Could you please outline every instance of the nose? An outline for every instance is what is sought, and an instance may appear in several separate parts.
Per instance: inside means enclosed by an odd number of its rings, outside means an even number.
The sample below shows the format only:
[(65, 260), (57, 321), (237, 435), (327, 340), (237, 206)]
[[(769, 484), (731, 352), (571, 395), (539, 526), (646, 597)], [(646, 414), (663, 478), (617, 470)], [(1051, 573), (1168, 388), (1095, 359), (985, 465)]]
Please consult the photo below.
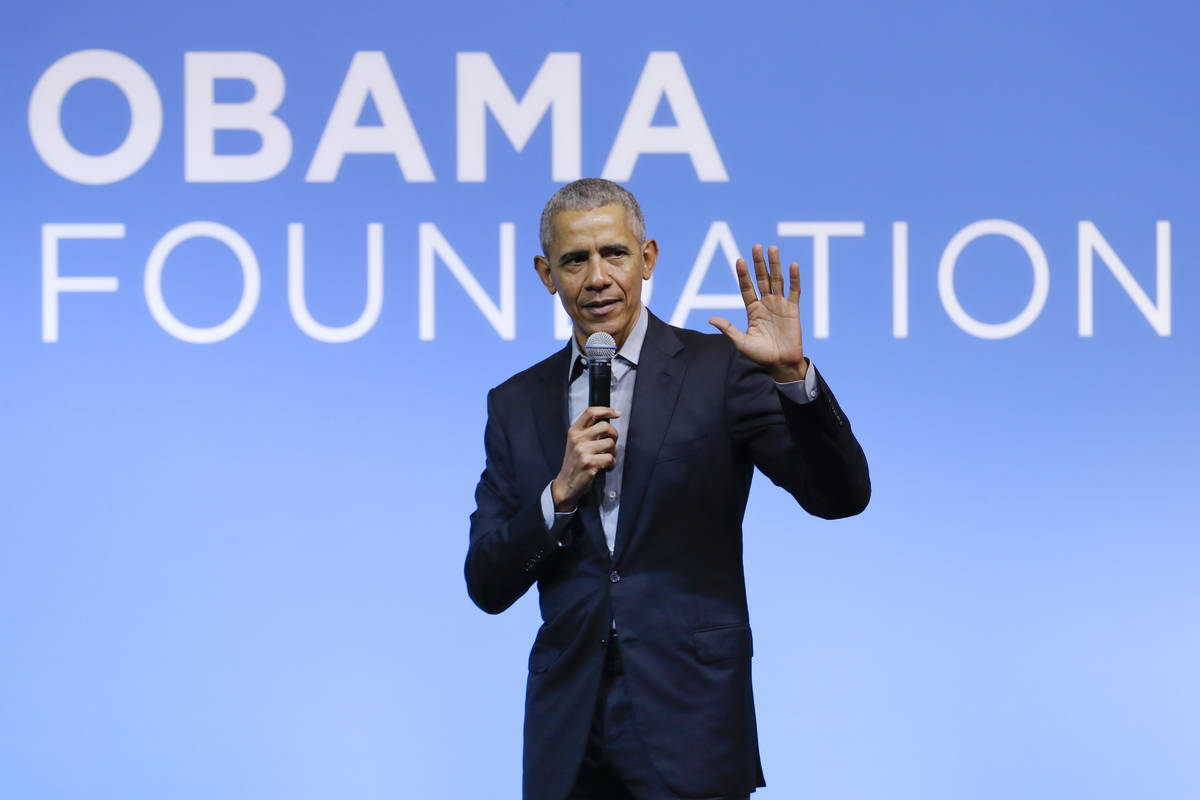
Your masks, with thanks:
[(585, 285), (590, 289), (602, 289), (608, 285), (611, 281), (606, 268), (607, 264), (605, 260), (598, 253), (589, 258), (587, 273), (585, 277)]

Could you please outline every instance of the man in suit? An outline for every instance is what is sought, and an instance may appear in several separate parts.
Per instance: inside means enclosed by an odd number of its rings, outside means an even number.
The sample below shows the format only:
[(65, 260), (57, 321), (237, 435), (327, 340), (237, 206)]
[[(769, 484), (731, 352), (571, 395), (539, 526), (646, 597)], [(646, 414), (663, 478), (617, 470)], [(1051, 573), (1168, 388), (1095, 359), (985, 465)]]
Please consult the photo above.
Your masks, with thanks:
[[(542, 212), (542, 247), (534, 267), (549, 293), (558, 295), (574, 326), (568, 346), (489, 392), (485, 468), (477, 488), (465, 572), (470, 597), (488, 613), (501, 613), (537, 581), (543, 622), (530, 653), (525, 716), (524, 795), (527, 800), (742, 798), (764, 783), (759, 760), (751, 681), (752, 638), (748, 618), (741, 551), (742, 518), (755, 466), (813, 514), (830, 519), (860, 513), (870, 497), (866, 460), (829, 388), (803, 353), (797, 264), (791, 263), (787, 290), (777, 248), (753, 248), (754, 277), (740, 258), (736, 269), (748, 319), (745, 332), (720, 317), (709, 320), (726, 335), (697, 333), (663, 324), (642, 305), (639, 292), (657, 264), (658, 244), (645, 236), (641, 210), (630, 192), (606, 180), (584, 179), (559, 188)], [(575, 365), (589, 334), (609, 332), (616, 340), (611, 407), (587, 407), (587, 380)]]

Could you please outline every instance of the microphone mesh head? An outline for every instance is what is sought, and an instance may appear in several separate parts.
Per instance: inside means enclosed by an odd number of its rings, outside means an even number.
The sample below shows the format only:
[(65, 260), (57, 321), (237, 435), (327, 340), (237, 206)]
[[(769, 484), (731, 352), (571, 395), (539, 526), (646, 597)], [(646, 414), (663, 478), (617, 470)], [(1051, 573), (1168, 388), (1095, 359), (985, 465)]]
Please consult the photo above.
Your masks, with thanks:
[(607, 332), (597, 332), (589, 335), (584, 349), (588, 360), (611, 360), (615, 355), (617, 348), (614, 338)]

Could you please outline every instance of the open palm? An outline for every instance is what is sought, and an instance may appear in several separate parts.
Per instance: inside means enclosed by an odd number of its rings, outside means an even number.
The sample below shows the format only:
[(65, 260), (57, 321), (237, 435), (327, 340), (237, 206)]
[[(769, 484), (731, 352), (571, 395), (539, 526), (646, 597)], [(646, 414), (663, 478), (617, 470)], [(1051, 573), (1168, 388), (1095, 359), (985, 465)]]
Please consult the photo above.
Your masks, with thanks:
[(736, 348), (745, 355), (768, 370), (777, 381), (784, 382), (803, 379), (808, 364), (804, 357), (798, 304), (800, 292), (798, 263), (792, 262), (789, 267), (789, 287), (785, 294), (783, 270), (780, 263), (778, 247), (771, 245), (764, 261), (762, 245), (756, 244), (752, 250), (755, 278), (752, 282), (746, 261), (740, 257), (735, 265), (740, 291), (747, 312), (747, 330), (743, 332), (723, 317), (712, 317), (709, 321), (731, 339)]

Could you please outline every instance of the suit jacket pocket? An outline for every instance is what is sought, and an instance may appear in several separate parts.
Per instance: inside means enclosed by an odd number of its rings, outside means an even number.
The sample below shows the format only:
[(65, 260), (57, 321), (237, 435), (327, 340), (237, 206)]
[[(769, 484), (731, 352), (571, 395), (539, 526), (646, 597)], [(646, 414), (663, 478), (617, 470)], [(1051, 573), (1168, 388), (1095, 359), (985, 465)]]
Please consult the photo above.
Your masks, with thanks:
[(725, 660), (749, 658), (753, 653), (752, 636), (749, 624), (733, 624), (695, 630), (691, 633), (697, 659), (702, 662), (713, 663)]
[(542, 646), (539, 645), (534, 647), (530, 654), (529, 663), (529, 671), (532, 673), (543, 673), (557, 660), (561, 652), (559, 648)]

